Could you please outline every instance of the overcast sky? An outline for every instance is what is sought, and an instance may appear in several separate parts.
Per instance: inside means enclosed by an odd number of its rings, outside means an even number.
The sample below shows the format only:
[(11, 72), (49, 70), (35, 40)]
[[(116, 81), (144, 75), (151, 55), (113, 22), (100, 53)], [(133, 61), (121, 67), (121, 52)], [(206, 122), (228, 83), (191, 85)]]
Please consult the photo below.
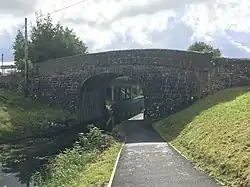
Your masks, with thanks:
[[(88, 46), (90, 52), (94, 52), (118, 49), (143, 48), (158, 48), (185, 49), (193, 42), (197, 40), (204, 41), (211, 44), (215, 47), (220, 48), (224, 56), (235, 57), (250, 57), (250, 0), (87, 0), (76, 5), (53, 14), (52, 15), (54, 22), (60, 21), (64, 26), (68, 26), (74, 29), (76, 33)], [(1, 2), (0, 10), (0, 53), (4, 53), (5, 61), (13, 61), (12, 49), (10, 49), (14, 39), (17, 29), (23, 27), (24, 23), (24, 18), (27, 17), (29, 21), (34, 23), (35, 15), (34, 13), (40, 9), (43, 13), (49, 13), (76, 3), (81, 0), (8, 0)]]

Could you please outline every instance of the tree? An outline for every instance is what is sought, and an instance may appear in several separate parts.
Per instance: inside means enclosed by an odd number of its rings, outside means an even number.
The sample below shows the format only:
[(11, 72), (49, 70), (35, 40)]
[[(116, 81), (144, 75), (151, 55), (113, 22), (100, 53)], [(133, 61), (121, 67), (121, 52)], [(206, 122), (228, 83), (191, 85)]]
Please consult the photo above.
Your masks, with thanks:
[(217, 48), (218, 49), (213, 48), (213, 46), (209, 44), (207, 44), (204, 42), (196, 41), (196, 42), (190, 45), (187, 50), (190, 51), (206, 52), (212, 52), (214, 57), (220, 57), (222, 55), (220, 50)]
[[(41, 14), (37, 13), (36, 16), (37, 16), (35, 25), (31, 27), (31, 31), (30, 36), (28, 43), (28, 47), (29, 51), (28, 59), (33, 63), (45, 61), (49, 59), (62, 57), (75, 55), (87, 53), (87, 48), (83, 41), (74, 34), (73, 30), (67, 27), (63, 27), (59, 22), (57, 24), (53, 24), (51, 16), (49, 14), (43, 18)], [(14, 59), (18, 69), (23, 70), (24, 68), (24, 34), (19, 30), (17, 34), (13, 45), (14, 53)]]
[(18, 30), (17, 34), (15, 38), (15, 41), (13, 45), (14, 53), (13, 52), (14, 56), (14, 60), (17, 67), (17, 69), (22, 70), (24, 69), (24, 56), (25, 58), (24, 49), (24, 43), (25, 41), (23, 33), (22, 34), (21, 30)]
[[(15, 64), (17, 67), (17, 69), (23, 71), (25, 68), (25, 50), (24, 52), (25, 44), (25, 40), (24, 35), (21, 30), (18, 30), (17, 34), (15, 38), (15, 41), (13, 45), (14, 53), (13, 52), (14, 56), (14, 60)], [(30, 61), (29, 59), (28, 62), (28, 68), (31, 68), (32, 66), (31, 62)], [(30, 45), (30, 43), (27, 44)]]

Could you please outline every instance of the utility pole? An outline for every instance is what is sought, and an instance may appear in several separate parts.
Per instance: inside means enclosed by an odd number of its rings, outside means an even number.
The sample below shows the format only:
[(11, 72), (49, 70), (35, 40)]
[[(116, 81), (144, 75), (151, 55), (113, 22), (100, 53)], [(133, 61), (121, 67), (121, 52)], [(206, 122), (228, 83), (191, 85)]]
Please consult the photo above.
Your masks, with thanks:
[(28, 76), (28, 44), (27, 29), (27, 18), (25, 18), (25, 50), (24, 48), (25, 52), (24, 50), (25, 56), (25, 71), (24, 90), (25, 97), (28, 97), (28, 86), (27, 82)]
[(3, 65), (3, 60), (4, 56), (3, 52), (1, 57), (2, 67), (2, 76), (3, 74), (3, 70), (4, 72)]

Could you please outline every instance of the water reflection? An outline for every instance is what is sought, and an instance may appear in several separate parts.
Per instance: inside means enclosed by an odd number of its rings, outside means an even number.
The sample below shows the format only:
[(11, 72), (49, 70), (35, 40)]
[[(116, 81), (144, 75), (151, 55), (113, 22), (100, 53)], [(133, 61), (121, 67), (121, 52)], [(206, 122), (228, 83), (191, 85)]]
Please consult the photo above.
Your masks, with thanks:
[(56, 155), (61, 151), (66, 148), (70, 148), (75, 141), (79, 132), (85, 132), (86, 128), (82, 125), (78, 125), (68, 131), (52, 137), (40, 138), (34, 138), (21, 141), (13, 143), (5, 144), (1, 144), (0, 147), (1, 152), (0, 157), (1, 168), (0, 169), (0, 187), (6, 185), (6, 187), (22, 187), (27, 186), (32, 187), (32, 184), (29, 184), (29, 182), (33, 173), (41, 169), (44, 164), (48, 161), (48, 159)]
[(18, 178), (19, 177), (15, 177), (15, 175), (11, 174), (9, 174), (3, 173), (3, 168), (1, 163), (0, 166), (0, 187), (26, 187), (26, 185), (21, 184), (21, 183)]
[[(87, 128), (87, 124), (76, 124), (65, 130), (65, 128), (61, 131), (59, 131), (51, 136), (47, 134), (46, 136), (37, 138), (31, 138), (17, 142), (11, 143), (0, 144), (0, 161), (1, 165), (0, 170), (0, 187), (34, 187), (30, 182), (32, 174), (41, 169), (48, 161), (48, 159), (53, 157), (57, 155), (66, 148), (70, 148), (76, 140), (80, 132), (86, 132)], [(105, 117), (92, 122), (94, 124), (101, 129), (105, 129), (106, 124), (109, 116), (105, 116)]]

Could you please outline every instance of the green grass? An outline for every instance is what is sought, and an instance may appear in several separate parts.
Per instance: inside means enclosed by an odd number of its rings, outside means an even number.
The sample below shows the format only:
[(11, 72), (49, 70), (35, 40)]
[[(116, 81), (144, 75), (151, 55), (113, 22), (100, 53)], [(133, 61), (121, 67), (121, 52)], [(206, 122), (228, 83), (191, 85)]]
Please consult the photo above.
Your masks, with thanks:
[(154, 127), (161, 135), (181, 152), (190, 159), (194, 161), (197, 167), (208, 172), (224, 183), (229, 186), (250, 186), (250, 87), (244, 87), (242, 88), (237, 88), (224, 90), (216, 93), (196, 102), (190, 107), (178, 113), (172, 115), (164, 119), (154, 123)]
[(24, 98), (22, 94), (1, 89), (0, 90), (0, 139), (6, 139), (11, 140), (15, 138), (23, 138), (29, 136), (34, 136), (42, 134), (47, 132), (51, 127), (50, 122), (58, 122), (56, 123), (64, 122), (68, 120), (75, 119), (75, 116), (64, 110), (46, 105), (27, 98)]
[(97, 186), (103, 187), (108, 185), (111, 176), (118, 152), (119, 152), (121, 147), (121, 143), (115, 142), (114, 142), (109, 149), (105, 151), (101, 154), (99, 155), (97, 160), (94, 162), (87, 165), (86, 169), (80, 172), (77, 178), (77, 180), (72, 181), (70, 187), (99, 187)]
[(117, 155), (121, 147), (121, 142), (117, 142), (112, 136), (102, 133), (98, 128), (94, 127), (87, 133), (81, 136), (75, 145), (71, 148), (66, 150), (58, 155), (53, 159), (51, 159), (48, 165), (41, 171), (36, 174), (34, 178), (37, 183), (39, 187), (55, 187), (59, 186), (66, 187), (88, 187), (107, 186), (116, 160)]
[[(63, 186), (67, 187), (78, 186), (90, 187), (107, 185), (118, 153), (121, 147), (121, 143), (116, 141), (111, 135), (104, 134), (96, 128), (80, 137), (78, 141), (74, 144), (75, 138), (80, 131), (72, 130), (66, 137), (60, 134), (54, 137), (40, 138), (40, 135), (47, 134), (52, 128), (49, 122), (62, 123), (71, 120), (76, 120), (75, 115), (61, 109), (50, 106), (24, 97), (21, 93), (17, 93), (0, 89), (0, 139), (3, 144), (0, 144), (0, 149), (3, 150), (0, 154), (0, 162), (8, 165), (12, 171), (22, 173), (20, 180), (25, 183), (28, 176), (33, 175), (39, 187), (52, 187)], [(8, 142), (16, 138), (21, 138), (20, 141)], [(36, 161), (37, 157), (42, 158), (41, 163)], [(35, 137), (31, 139), (22, 139), (30, 136)], [(59, 155), (57, 151), (60, 151)]]

